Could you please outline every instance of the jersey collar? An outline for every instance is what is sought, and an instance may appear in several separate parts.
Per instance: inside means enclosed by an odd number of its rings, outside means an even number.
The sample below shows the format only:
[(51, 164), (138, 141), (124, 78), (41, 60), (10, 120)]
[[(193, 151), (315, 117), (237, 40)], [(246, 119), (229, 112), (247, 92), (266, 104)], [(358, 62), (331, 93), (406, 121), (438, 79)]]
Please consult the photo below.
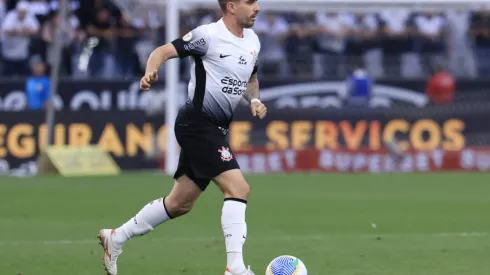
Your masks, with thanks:
[(221, 18), (218, 22), (218, 23), (225, 32), (231, 37), (235, 40), (238, 41), (243, 41), (245, 37), (245, 30), (244, 33), (244, 37), (240, 38), (235, 35), (228, 29), (223, 20), (223, 18)]

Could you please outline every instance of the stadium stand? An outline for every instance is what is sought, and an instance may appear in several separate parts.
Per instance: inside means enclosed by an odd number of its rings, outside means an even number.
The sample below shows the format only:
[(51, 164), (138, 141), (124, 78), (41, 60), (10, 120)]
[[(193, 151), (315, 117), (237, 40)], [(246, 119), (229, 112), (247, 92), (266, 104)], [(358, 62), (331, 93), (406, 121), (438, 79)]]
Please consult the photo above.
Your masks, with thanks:
[[(396, 77), (413, 78), (427, 76), (435, 66), (442, 65), (456, 76), (467, 77), (489, 76), (490, 53), (490, 42), (486, 33), (490, 19), (488, 8), (477, 7), (473, 10), (414, 12), (402, 9), (392, 10), (388, 8), (377, 13), (347, 13), (336, 12), (300, 13), (264, 11), (255, 28), (264, 42), (261, 73), (274, 78), (301, 77), (345, 77), (355, 65), (365, 64), (370, 74), (376, 77)], [(132, 12), (132, 17), (124, 16), (119, 7), (109, 0), (70, 0), (72, 14), (64, 24), (63, 74), (67, 76), (116, 78), (140, 75), (146, 57), (153, 46), (164, 43), (164, 11), (158, 5), (139, 7), (139, 12)], [(0, 1), (0, 20), (4, 32), (9, 23), (8, 15), (18, 13), (20, 7), (34, 16), (40, 27), (28, 37), (30, 41), (29, 56), (39, 55), (50, 64), (54, 25), (58, 22), (57, 11), (60, 0), (34, 0), (27, 2), (16, 0)], [(198, 25), (216, 20), (221, 15), (218, 9), (197, 8), (181, 11), (181, 35)], [(76, 61), (82, 51), (87, 39), (98, 30), (105, 30), (104, 38), (95, 50), (88, 75), (77, 70)], [(8, 41), (4, 38), (2, 50), (3, 64), (9, 64)], [(19, 68), (13, 75), (26, 75), (27, 58), (23, 58)], [(184, 65), (181, 72), (188, 71)]]

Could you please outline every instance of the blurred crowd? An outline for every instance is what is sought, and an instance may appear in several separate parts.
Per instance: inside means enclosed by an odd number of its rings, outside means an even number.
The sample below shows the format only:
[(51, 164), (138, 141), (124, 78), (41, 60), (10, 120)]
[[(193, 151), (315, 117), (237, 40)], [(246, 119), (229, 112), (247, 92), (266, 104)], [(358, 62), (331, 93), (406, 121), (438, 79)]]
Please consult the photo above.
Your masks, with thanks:
[[(374, 77), (424, 77), (442, 68), (459, 77), (490, 77), (490, 8), (479, 7), (473, 10), (466, 10), (413, 12), (409, 10), (388, 8), (377, 13), (348, 13), (328, 12), (304, 13), (280, 13), (264, 10), (254, 28), (261, 40), (260, 73), (269, 77), (298, 77), (335, 78), (348, 76), (354, 69), (361, 67)], [(149, 53), (157, 46), (165, 43), (165, 14), (162, 5), (140, 7), (131, 11), (130, 16), (122, 11), (119, 6), (109, 0), (69, 0), (69, 12), (67, 18), (61, 19), (59, 15), (59, 0), (0, 0), (1, 58), (1, 76), (29, 76), (35, 63), (44, 62), (49, 70), (55, 59), (55, 26), (62, 26), (62, 40), (61, 71), (62, 76), (81, 77), (130, 78), (142, 73)], [(196, 26), (218, 20), (221, 16), (221, 10), (197, 9), (181, 10), (181, 36)], [(187, 71), (187, 62), (183, 59), (181, 68), (184, 78)]]

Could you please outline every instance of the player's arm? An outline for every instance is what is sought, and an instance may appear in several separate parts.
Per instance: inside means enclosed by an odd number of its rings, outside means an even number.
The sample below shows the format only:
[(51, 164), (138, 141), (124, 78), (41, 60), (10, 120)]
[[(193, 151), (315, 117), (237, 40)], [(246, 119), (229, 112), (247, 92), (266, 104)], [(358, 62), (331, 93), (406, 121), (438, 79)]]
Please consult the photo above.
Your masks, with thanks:
[(193, 55), (200, 56), (204, 56), (207, 52), (209, 45), (209, 33), (204, 25), (193, 30), (184, 36), (156, 49), (151, 53), (147, 63), (145, 75), (142, 79), (140, 84), (140, 88), (145, 91), (149, 89), (153, 83), (158, 80), (158, 70), (167, 60), (178, 57), (182, 58)]
[(151, 53), (147, 62), (145, 76), (141, 79), (140, 84), (140, 88), (144, 91), (149, 90), (152, 84), (158, 80), (158, 71), (161, 66), (168, 60), (173, 58), (178, 57), (177, 51), (172, 43), (168, 43), (168, 44), (161, 46), (156, 49)]
[(254, 71), (249, 80), (247, 86), (247, 88), (243, 96), (249, 103), (252, 103), (252, 100), (255, 99), (260, 100), (259, 85), (259, 83), (257, 73), (255, 68)]
[(258, 78), (257, 75), (257, 67), (255, 67), (254, 70), (253, 74), (251, 76), (247, 85), (247, 88), (243, 96), (251, 105), (250, 106), (253, 117), (254, 116), (259, 117), (257, 118), (262, 119), (266, 116), (267, 110), (267, 109), (264, 104), (260, 101), (259, 84)]

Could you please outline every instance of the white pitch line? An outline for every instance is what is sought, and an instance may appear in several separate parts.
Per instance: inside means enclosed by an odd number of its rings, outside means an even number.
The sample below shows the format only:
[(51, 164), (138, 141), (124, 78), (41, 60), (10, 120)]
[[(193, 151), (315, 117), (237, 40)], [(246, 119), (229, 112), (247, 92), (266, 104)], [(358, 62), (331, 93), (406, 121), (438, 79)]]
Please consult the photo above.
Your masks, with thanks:
[[(322, 241), (342, 238), (351, 239), (374, 239), (378, 237), (387, 238), (439, 238), (462, 237), (483, 237), (490, 236), (490, 233), (486, 232), (462, 232), (458, 233), (452, 232), (443, 232), (441, 233), (427, 233), (405, 234), (392, 234), (388, 233), (372, 234), (343, 234), (321, 235), (289, 236), (280, 235), (278, 236), (263, 237), (252, 238), (256, 241), (266, 242), (289, 241), (295, 240), (296, 241)], [(95, 244), (98, 242), (96, 238), (92, 239), (68, 240), (12, 240), (0, 241), (0, 246), (31, 245), (74, 245)], [(149, 238), (153, 241), (164, 242), (200, 242), (221, 241), (224, 239), (220, 237), (171, 237), (157, 238)]]

